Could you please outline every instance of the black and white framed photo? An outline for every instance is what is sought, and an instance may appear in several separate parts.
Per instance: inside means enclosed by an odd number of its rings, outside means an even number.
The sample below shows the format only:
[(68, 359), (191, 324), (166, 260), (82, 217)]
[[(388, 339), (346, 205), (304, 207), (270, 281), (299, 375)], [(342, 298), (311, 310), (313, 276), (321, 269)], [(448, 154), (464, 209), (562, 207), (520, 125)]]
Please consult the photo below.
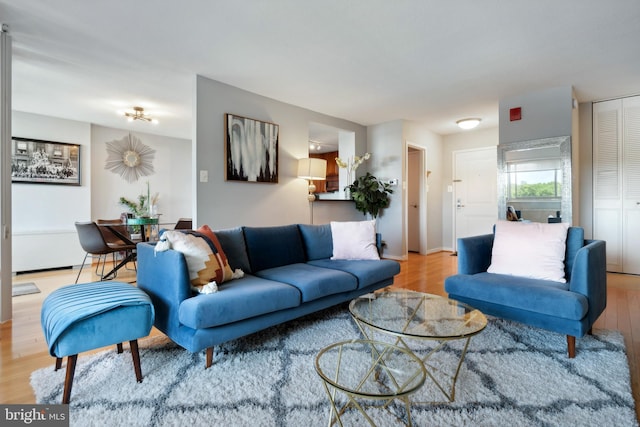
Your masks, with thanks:
[(273, 183), (278, 183), (278, 154), (279, 126), (273, 123), (265, 122), (231, 114), (225, 114), (225, 158), (226, 162), (225, 173), (225, 181), (235, 181)]
[(11, 145), (11, 174), (13, 183), (57, 184), (81, 186), (80, 177), (80, 145), (76, 144), (64, 143), (25, 138), (13, 137)]

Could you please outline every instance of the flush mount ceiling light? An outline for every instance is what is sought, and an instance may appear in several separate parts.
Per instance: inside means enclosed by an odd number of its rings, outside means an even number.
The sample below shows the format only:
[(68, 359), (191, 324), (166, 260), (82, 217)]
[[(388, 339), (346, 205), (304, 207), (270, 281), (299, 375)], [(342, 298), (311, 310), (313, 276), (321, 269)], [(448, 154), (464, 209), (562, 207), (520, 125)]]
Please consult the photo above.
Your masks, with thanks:
[(312, 140), (309, 140), (309, 149), (312, 150), (320, 151), (322, 148), (322, 146), (320, 142)]
[(456, 124), (462, 129), (463, 129), (467, 130), (472, 129), (478, 126), (481, 120), (482, 119), (476, 118), (465, 118), (467, 119), (463, 119), (456, 121)]
[(149, 122), (153, 124), (157, 124), (158, 120), (153, 118), (148, 115), (144, 114), (144, 107), (134, 106), (133, 108), (134, 112), (125, 112), (124, 114), (129, 122), (134, 122), (132, 121), (139, 120)]

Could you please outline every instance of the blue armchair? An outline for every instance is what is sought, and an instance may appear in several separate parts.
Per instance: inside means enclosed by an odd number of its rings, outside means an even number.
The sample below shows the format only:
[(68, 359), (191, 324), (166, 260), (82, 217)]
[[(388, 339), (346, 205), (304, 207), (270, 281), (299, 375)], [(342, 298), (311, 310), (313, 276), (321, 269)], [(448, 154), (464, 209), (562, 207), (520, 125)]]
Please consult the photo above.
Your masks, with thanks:
[(490, 265), (494, 238), (493, 234), (458, 239), (458, 274), (445, 279), (445, 289), (451, 298), (470, 305), (486, 314), (519, 322), (567, 335), (568, 352), (569, 358), (575, 357), (576, 337), (581, 337), (590, 331), (594, 323), (606, 307), (606, 244), (602, 240), (584, 240), (584, 229), (577, 227), (570, 227), (567, 235), (565, 261), (565, 283), (486, 272)]

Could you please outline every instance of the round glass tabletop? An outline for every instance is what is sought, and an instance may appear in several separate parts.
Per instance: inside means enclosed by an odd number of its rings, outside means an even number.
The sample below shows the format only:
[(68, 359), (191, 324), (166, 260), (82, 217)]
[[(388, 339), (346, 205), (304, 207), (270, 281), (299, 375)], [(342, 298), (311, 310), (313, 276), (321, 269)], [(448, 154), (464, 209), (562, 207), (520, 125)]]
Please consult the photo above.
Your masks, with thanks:
[(399, 336), (426, 339), (460, 339), (472, 336), (482, 331), (487, 326), (487, 319), (480, 311), (460, 302), (443, 297), (424, 293), (406, 290), (388, 290), (382, 292), (364, 295), (350, 302), (349, 309), (355, 320), (372, 328), (383, 332)]
[(318, 353), (315, 362), (315, 369), (319, 376), (328, 384), (346, 393), (370, 399), (386, 399), (406, 396), (414, 392), (424, 384), (426, 377), (426, 370), (421, 360), (407, 349), (395, 346), (387, 343), (365, 340), (351, 340), (334, 343), (324, 348)]

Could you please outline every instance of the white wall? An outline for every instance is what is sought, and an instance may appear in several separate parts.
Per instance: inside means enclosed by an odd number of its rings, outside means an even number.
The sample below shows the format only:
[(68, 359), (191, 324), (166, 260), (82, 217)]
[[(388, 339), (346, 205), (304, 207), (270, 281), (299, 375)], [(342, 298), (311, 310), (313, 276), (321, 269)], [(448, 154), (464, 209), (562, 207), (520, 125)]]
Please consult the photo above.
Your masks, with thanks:
[(580, 131), (579, 146), (580, 151), (579, 158), (579, 179), (578, 183), (579, 199), (579, 223), (575, 224), (584, 228), (585, 234), (585, 238), (591, 239), (593, 235), (593, 133), (592, 129), (593, 117), (593, 103), (589, 102), (579, 104), (579, 133)]
[[(367, 151), (371, 153), (371, 157), (367, 165), (367, 170), (381, 180), (386, 181), (397, 178), (401, 184), (405, 177), (405, 155), (403, 133), (404, 120), (397, 120), (367, 127)], [(404, 206), (404, 196), (403, 185), (394, 188), (389, 207), (383, 210), (378, 218), (378, 231), (387, 245), (384, 252), (385, 257), (400, 259), (405, 259), (407, 254), (407, 245), (405, 237), (406, 221)]]
[(408, 142), (425, 149), (427, 160), (426, 169), (433, 171), (428, 181), (429, 189), (427, 196), (427, 251), (431, 252), (440, 249), (442, 245), (441, 230), (442, 214), (441, 187), (442, 137), (434, 133), (421, 124), (416, 122), (400, 120), (389, 122), (367, 127), (368, 139), (368, 150), (372, 156), (367, 166), (369, 171), (379, 179), (386, 181), (392, 179), (399, 179), (399, 185), (393, 188), (394, 192), (391, 196), (391, 202), (389, 208), (384, 209), (378, 220), (378, 229), (387, 245), (384, 253), (385, 257), (400, 259), (406, 259), (408, 252), (406, 233), (407, 225), (406, 184), (406, 155)]
[(92, 173), (92, 195), (90, 216), (78, 219), (89, 220), (119, 218), (121, 213), (128, 210), (118, 203), (120, 196), (135, 201), (140, 194), (146, 195), (148, 181), (151, 194), (159, 193), (160, 223), (175, 224), (178, 218), (192, 216), (192, 182), (193, 176), (191, 164), (191, 141), (139, 132), (132, 133), (144, 144), (156, 151), (153, 163), (154, 174), (141, 177), (133, 183), (129, 183), (119, 175), (105, 169), (105, 163), (107, 156), (106, 143), (126, 137), (130, 132), (126, 130), (112, 128), (96, 125), (91, 125), (92, 149), (91, 162), (93, 166)]
[(17, 111), (13, 111), (12, 132), (14, 137), (22, 137), (61, 142), (81, 144), (80, 159), (81, 186), (33, 184), (12, 184), (13, 261), (12, 271), (19, 271), (66, 266), (81, 263), (84, 254), (79, 245), (74, 224), (76, 219), (89, 217), (91, 208), (91, 129), (88, 123), (61, 119)]
[[(573, 136), (573, 90), (571, 86), (547, 89), (525, 94), (504, 98), (499, 101), (499, 136), (500, 144), (512, 142), (563, 136)], [(510, 108), (521, 107), (522, 120), (510, 121)]]
[(453, 185), (453, 151), (467, 150), (494, 146), (498, 146), (499, 136), (499, 127), (494, 128), (480, 129), (444, 136), (443, 140), (442, 163), (441, 167), (442, 171), (441, 193), (442, 197), (442, 248), (448, 250), (453, 250), (453, 193), (448, 191), (448, 186)]
[[(202, 169), (208, 172), (208, 182), (195, 181), (194, 220), (197, 225), (207, 224), (215, 229), (244, 225), (255, 226), (279, 225), (310, 222), (310, 208), (307, 198), (307, 181), (297, 178), (297, 159), (308, 157), (309, 122), (315, 122), (355, 132), (356, 153), (366, 152), (366, 128), (355, 123), (321, 114), (239, 89), (198, 75), (195, 83), (194, 130), (195, 140), (194, 159), (195, 163), (194, 180)], [(279, 124), (278, 184), (230, 182), (224, 180), (224, 113), (229, 113)], [(336, 220), (363, 220), (362, 215), (356, 211), (352, 201), (318, 201), (313, 203), (314, 223), (318, 224)]]
[[(141, 179), (135, 184), (129, 184), (118, 176), (104, 169), (104, 161), (106, 157), (105, 142), (122, 138), (128, 131), (104, 127), (81, 122), (15, 111), (12, 118), (13, 136), (80, 144), (81, 162), (81, 186), (33, 184), (12, 184), (13, 258), (12, 271), (16, 272), (48, 268), (54, 268), (80, 265), (84, 257), (84, 252), (79, 244), (74, 222), (93, 220), (101, 218), (118, 218), (124, 209), (116, 203), (121, 195), (133, 199), (146, 189), (146, 179)], [(178, 217), (191, 216), (192, 201), (191, 188), (192, 169), (191, 162), (191, 144), (188, 140), (136, 133), (144, 143), (157, 150), (154, 165), (156, 173), (149, 177), (152, 192), (160, 192), (161, 219), (175, 223)]]

